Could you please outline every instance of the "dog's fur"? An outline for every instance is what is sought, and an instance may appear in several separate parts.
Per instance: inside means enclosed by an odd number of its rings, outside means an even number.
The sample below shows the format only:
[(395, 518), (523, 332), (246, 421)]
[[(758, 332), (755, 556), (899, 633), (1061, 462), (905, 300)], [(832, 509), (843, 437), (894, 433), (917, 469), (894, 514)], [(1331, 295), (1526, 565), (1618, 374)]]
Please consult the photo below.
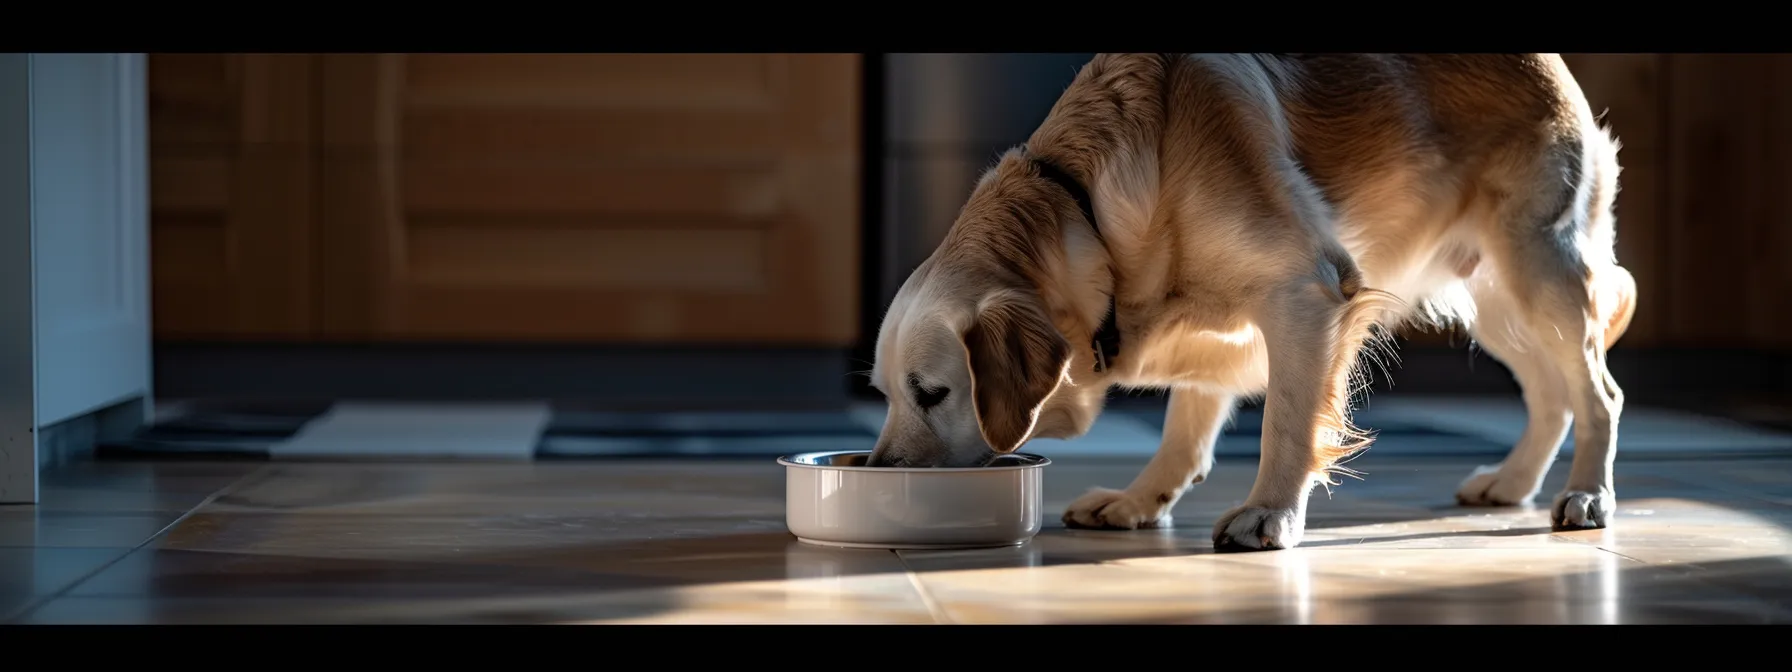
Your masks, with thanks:
[[(1556, 55), (1220, 55), (1110, 54), (1087, 63), (1025, 145), (1009, 151), (981, 178), (943, 243), (900, 288), (881, 327), (871, 381), (890, 401), (872, 465), (973, 466), (1039, 437), (1073, 438), (1090, 429), (1111, 386), (1171, 388), (1166, 427), (1157, 455), (1125, 490), (1095, 489), (1071, 505), (1063, 518), (1071, 526), (1129, 529), (1167, 524), (1172, 505), (1211, 470), (1213, 443), (1241, 397), (1264, 397), (1261, 467), (1246, 502), (1217, 520), (1212, 537), (1219, 548), (1290, 549), (1302, 539), (1309, 493), (1369, 440), (1348, 421), (1360, 353), (1387, 329), (1404, 324), (1465, 324), (1484, 349), (1508, 365), (1523, 386), (1530, 424), (1503, 463), (1475, 471), (1456, 494), (1466, 504), (1511, 505), (1533, 498), (1572, 421), (1577, 446), (1566, 488), (1556, 497), (1551, 517), (1558, 528), (1603, 528), (1615, 509), (1612, 470), (1622, 395), (1604, 360), (1634, 312), (1635, 284), (1613, 255), (1618, 143), (1596, 120), (1576, 82)], [(1122, 341), (1104, 370), (1096, 371), (1090, 339), (1107, 316), (1111, 296)], [(1089, 190), (1098, 222), (1088, 222), (1069, 191), (1041, 175), (1037, 160), (1056, 166)]]

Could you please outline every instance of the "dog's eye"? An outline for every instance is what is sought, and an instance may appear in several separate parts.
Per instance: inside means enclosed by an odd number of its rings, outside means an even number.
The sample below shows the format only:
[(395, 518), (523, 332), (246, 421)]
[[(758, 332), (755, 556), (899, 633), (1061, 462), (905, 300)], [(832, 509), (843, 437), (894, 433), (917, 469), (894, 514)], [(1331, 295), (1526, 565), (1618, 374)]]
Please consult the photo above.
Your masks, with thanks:
[(921, 409), (926, 410), (931, 408), (944, 401), (950, 390), (946, 388), (940, 388), (932, 390), (921, 388), (916, 390), (916, 402)]
[(928, 388), (921, 384), (918, 378), (911, 375), (907, 381), (917, 405), (921, 410), (927, 410), (943, 402), (951, 391), (947, 388)]

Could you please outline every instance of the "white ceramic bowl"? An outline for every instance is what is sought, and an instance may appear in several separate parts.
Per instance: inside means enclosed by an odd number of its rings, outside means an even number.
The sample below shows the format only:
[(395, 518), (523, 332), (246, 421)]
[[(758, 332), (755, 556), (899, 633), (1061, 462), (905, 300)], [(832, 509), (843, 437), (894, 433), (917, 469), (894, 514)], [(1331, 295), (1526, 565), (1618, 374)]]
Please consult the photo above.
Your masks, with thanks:
[(800, 541), (812, 544), (849, 547), (899, 549), (938, 549), (1013, 546), (1025, 543), (1041, 530), (1042, 474), (1051, 461), (1043, 456), (1020, 453), (1005, 455), (988, 466), (969, 468), (898, 468), (866, 467), (869, 451), (833, 451), (786, 456), (777, 460), (786, 470), (786, 525)]

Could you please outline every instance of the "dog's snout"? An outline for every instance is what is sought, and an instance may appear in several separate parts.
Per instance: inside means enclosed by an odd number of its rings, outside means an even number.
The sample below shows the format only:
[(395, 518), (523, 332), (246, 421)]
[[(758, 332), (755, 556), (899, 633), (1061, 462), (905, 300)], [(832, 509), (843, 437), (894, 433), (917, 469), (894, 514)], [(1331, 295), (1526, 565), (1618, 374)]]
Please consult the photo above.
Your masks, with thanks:
[(900, 456), (892, 456), (886, 453), (879, 451), (872, 454), (867, 462), (867, 466), (873, 467), (890, 468), (898, 468), (908, 466), (908, 461), (906, 457)]

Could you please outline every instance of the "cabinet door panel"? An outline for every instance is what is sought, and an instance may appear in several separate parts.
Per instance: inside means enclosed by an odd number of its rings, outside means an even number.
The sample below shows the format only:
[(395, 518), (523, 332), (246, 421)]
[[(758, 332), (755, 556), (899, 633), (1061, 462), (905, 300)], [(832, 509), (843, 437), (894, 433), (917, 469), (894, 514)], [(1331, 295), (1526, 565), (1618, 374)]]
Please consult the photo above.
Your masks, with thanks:
[(150, 54), (148, 61), (151, 240), (154, 333), (159, 340), (308, 340), (315, 330), (313, 281), (314, 131), (315, 56), (305, 55), (207, 54)]
[(450, 55), (328, 55), (323, 57), (321, 237), (329, 271), (322, 276), (324, 331), (332, 339), (847, 344), (856, 336), (859, 209), (859, 64), (857, 55), (760, 54), (540, 55), (454, 54)]

